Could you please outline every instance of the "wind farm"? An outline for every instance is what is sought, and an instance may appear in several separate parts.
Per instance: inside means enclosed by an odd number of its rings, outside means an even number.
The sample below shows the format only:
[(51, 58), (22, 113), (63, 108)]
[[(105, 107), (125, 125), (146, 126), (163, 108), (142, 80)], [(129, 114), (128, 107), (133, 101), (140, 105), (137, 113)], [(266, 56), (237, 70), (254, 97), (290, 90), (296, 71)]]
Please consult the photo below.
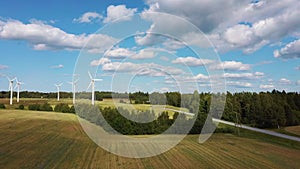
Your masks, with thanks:
[(243, 169), (252, 168), (300, 168), (300, 30), (300, 0), (281, 1), (263, 0), (255, 0), (247, 1), (233, 0), (206, 1), (202, 0), (188, 1), (183, 0), (105, 1), (89, 1), (85, 3), (78, 1), (14, 1), (0, 1), (0, 169), (20, 168), (37, 169), (59, 168), (74, 169), (166, 169), (231, 168)]

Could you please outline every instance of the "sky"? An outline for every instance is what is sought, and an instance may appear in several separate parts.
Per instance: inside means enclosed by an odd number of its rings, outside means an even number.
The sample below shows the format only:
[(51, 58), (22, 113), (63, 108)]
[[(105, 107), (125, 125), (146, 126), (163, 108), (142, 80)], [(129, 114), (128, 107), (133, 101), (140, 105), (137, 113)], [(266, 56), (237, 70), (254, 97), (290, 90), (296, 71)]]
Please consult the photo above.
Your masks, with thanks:
[(57, 90), (54, 84), (63, 83), (61, 91), (71, 91), (72, 87), (68, 82), (79, 80), (77, 91), (86, 91), (90, 81), (88, 71), (96, 78), (102, 80), (95, 83), (95, 89), (101, 91), (109, 91), (128, 92), (141, 91), (154, 92), (179, 91), (185, 93), (191, 92), (195, 90), (207, 92), (218, 91), (227, 91), (235, 92), (246, 91), (255, 92), (277, 90), (293, 91), (300, 92), (300, 9), (300, 0), (273, 1), (223, 0), (218, 1), (196, 0), (187, 1), (181, 0), (109, 1), (105, 0), (75, 1), (45, 1), (31, 0), (27, 1), (11, 0), (12, 1), (0, 1), (0, 90), (8, 90), (8, 82), (6, 76), (10, 78), (16, 77), (23, 83), (21, 90), (49, 92)]

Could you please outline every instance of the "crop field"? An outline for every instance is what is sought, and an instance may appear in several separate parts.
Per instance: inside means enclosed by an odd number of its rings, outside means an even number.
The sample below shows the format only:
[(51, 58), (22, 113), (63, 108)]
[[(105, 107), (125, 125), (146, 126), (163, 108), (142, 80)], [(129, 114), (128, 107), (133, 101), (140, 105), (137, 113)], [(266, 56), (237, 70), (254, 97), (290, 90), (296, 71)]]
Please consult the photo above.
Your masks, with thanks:
[(300, 125), (298, 126), (293, 126), (287, 127), (284, 129), (288, 132), (295, 134), (295, 135), (300, 136)]
[(242, 134), (241, 138), (231, 134), (214, 134), (208, 141), (203, 144), (197, 143), (198, 135), (189, 135), (184, 140), (171, 150), (158, 156), (149, 158), (137, 159), (126, 158), (115, 155), (108, 152), (99, 147), (93, 142), (89, 138), (84, 132), (79, 123), (76, 116), (72, 114), (15, 110), (0, 110), (0, 129), (1, 133), (0, 138), (0, 168), (122, 168), (126, 169), (135, 168), (231, 168), (298, 168), (300, 165), (300, 143), (293, 142), (289, 145), (284, 144), (284, 139), (274, 143), (265, 140), (263, 135), (259, 135), (260, 138), (254, 139), (247, 137), (247, 133)]
[[(153, 110), (156, 115), (157, 113), (157, 115), (163, 111), (164, 111), (164, 108), (168, 108), (176, 110), (188, 111), (187, 109), (183, 108), (176, 107), (168, 105), (164, 106), (163, 105), (159, 106), (155, 106), (153, 107), (149, 104), (133, 104), (121, 103), (116, 99), (117, 100), (109, 99), (105, 99), (102, 101), (95, 101), (95, 104), (101, 107), (101, 108), (110, 107), (121, 107), (126, 109), (130, 111), (134, 110), (136, 111), (140, 111)], [(14, 97), (14, 103), (13, 105), (9, 105), (9, 99), (0, 99), (0, 104), (5, 104), (5, 106), (9, 109), (17, 109), (19, 105), (24, 105), (26, 110), (27, 108), (28, 110), (28, 105), (37, 104), (49, 103), (53, 108), (58, 104), (61, 103), (65, 103), (70, 106), (74, 105), (72, 103), (72, 98), (68, 99), (64, 98), (59, 101), (56, 100), (58, 99), (38, 98), (21, 98), (19, 103), (16, 103), (16, 99)], [(87, 100), (81, 99), (83, 100), (75, 100), (78, 102), (90, 103), (90, 100), (85, 99)], [(167, 111), (170, 117), (172, 118), (174, 113), (175, 112), (169, 111)]]

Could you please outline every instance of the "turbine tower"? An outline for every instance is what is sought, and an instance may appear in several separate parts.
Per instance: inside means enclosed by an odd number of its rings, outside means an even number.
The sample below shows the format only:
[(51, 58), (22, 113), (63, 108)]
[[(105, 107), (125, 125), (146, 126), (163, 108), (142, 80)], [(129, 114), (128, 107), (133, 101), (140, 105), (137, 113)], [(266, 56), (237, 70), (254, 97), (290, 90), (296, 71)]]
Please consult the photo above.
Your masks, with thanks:
[(75, 100), (76, 86), (79, 79), (76, 79), (78, 80), (71, 82), (67, 82), (72, 85), (73, 99), (73, 104), (75, 104)]
[(60, 97), (59, 92), (60, 94), (60, 87), (62, 86), (62, 82), (61, 84), (55, 84), (55, 85), (57, 88), (57, 101), (59, 101)]
[(102, 79), (94, 79), (91, 75), (89, 71), (88, 70), (88, 74), (91, 80), (91, 81), (87, 89), (88, 90), (91, 86), (92, 94), (92, 105), (94, 105), (95, 95), (95, 82), (98, 81), (102, 81)]
[(17, 102), (19, 102), (19, 98), (20, 88), (21, 85), (25, 83), (23, 83), (18, 81), (16, 77), (15, 80), (16, 78), (16, 84), (15, 88), (17, 88)]
[(12, 105), (13, 93), (13, 83), (15, 79), (16, 78), (10, 79), (7, 77), (7, 78), (9, 82), (10, 98), (10, 105)]

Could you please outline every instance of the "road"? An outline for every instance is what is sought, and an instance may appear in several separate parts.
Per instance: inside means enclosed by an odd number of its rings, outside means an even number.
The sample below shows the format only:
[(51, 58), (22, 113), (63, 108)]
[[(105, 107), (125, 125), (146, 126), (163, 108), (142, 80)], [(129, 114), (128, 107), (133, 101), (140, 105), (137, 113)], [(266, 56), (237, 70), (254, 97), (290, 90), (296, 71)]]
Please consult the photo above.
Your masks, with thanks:
[[(299, 137), (291, 136), (284, 134), (283, 134), (276, 132), (262, 129), (251, 127), (245, 125), (239, 124), (236, 125), (235, 123), (227, 121), (214, 118), (211, 119), (214, 121), (214, 122), (226, 124), (231, 126), (235, 126), (240, 128), (249, 130), (266, 134), (274, 136), (283, 138), (300, 142), (300, 138)], [(166, 110), (168, 110), (184, 114), (190, 116), (194, 116), (194, 114), (187, 112), (185, 112), (177, 110), (166, 108)]]
[(239, 124), (236, 125), (235, 123), (231, 122), (218, 119), (213, 118), (212, 120), (215, 122), (226, 124), (232, 126), (236, 126), (240, 128), (247, 129), (249, 130), (258, 132), (270, 135), (279, 137), (292, 140), (300, 142), (300, 138), (299, 137), (291, 136), (279, 133), (272, 131), (262, 129), (251, 127), (245, 125)]

